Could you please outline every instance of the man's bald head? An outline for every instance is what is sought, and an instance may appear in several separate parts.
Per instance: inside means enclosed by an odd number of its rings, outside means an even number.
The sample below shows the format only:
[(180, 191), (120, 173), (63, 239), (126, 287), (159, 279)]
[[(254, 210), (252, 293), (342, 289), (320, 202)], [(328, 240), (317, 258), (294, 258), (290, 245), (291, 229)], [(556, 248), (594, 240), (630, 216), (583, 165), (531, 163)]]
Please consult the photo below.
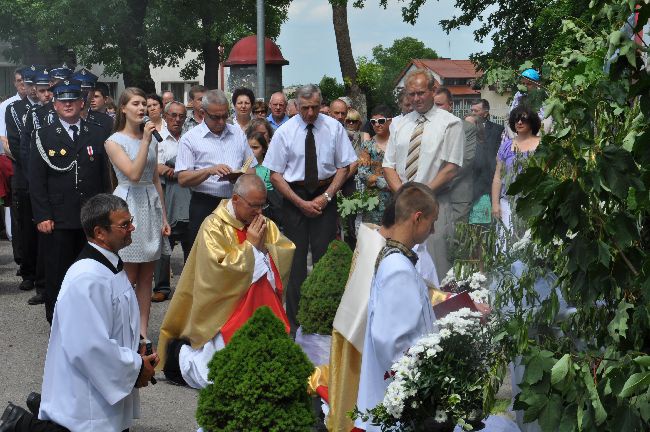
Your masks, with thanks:
[(269, 102), (269, 106), (272, 115), (275, 121), (280, 122), (284, 117), (286, 113), (287, 103), (286, 97), (283, 92), (276, 92), (271, 95)]
[(233, 194), (246, 197), (252, 190), (259, 191), (266, 193), (266, 188), (264, 183), (258, 175), (254, 174), (244, 174), (239, 177), (236, 181), (234, 185)]

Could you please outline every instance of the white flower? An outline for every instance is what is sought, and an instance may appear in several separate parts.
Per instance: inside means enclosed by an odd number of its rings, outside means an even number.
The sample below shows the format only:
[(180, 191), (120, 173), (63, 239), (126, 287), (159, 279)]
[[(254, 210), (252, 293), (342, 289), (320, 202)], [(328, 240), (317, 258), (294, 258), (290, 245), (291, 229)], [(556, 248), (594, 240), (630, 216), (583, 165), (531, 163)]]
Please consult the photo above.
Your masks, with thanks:
[(485, 289), (478, 289), (475, 291), (473, 291), (469, 293), (470, 297), (474, 302), (479, 303), (489, 303), (489, 290)]
[(531, 233), (530, 229), (528, 230), (527, 230), (522, 238), (513, 244), (512, 249), (513, 252), (518, 252), (525, 249), (530, 243), (531, 241)]
[(440, 409), (437, 409), (435, 414), (434, 419), (436, 422), (443, 423), (447, 421), (448, 419), (447, 413), (444, 411)]

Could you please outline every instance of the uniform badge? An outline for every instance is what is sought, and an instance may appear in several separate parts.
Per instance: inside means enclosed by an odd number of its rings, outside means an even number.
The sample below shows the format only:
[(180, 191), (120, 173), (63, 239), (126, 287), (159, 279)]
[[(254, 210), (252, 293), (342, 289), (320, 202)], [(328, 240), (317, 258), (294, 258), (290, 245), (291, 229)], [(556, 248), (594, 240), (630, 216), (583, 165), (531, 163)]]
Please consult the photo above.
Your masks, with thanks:
[(87, 126), (84, 126), (83, 130), (85, 131), (83, 132), (88, 132), (88, 130)]
[(57, 134), (61, 134), (62, 130), (62, 128), (56, 128), (56, 132)]
[(87, 146), (87, 150), (89, 157), (89, 159), (90, 161), (94, 161), (94, 152), (92, 146)]
[(65, 149), (61, 149), (60, 152), (61, 155), (64, 156), (66, 155), (67, 151)]
[(53, 150), (49, 150), (48, 153), (49, 156), (51, 157), (55, 156), (56, 152)]

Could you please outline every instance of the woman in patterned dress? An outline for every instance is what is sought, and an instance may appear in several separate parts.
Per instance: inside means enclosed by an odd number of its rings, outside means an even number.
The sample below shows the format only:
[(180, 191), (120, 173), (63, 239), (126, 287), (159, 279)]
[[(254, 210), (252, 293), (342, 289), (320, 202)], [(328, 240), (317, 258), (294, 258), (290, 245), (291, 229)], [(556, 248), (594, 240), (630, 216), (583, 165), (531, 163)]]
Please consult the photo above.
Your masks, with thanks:
[(391, 113), (389, 108), (383, 104), (373, 109), (371, 115), (370, 124), (376, 134), (368, 141), (363, 142), (360, 147), (359, 156), (359, 163), (356, 178), (356, 186), (358, 191), (372, 190), (376, 193), (379, 199), (379, 204), (374, 210), (362, 213), (361, 217), (363, 222), (370, 222), (380, 225), (385, 206), (392, 195), (383, 175), (382, 162), (390, 134)]
[(132, 244), (118, 252), (130, 281), (134, 285), (140, 309), (141, 327), (141, 335), (146, 337), (151, 303), (153, 272), (164, 246), (169, 247), (166, 238), (171, 232), (166, 215), (162, 190), (157, 170), (157, 142), (151, 138), (156, 125), (152, 122), (141, 124), (146, 110), (146, 97), (142, 90), (132, 87), (124, 90), (119, 100), (114, 130), (117, 131), (105, 142), (105, 149), (113, 165), (118, 181), (114, 194), (123, 198), (128, 203), (136, 230), (132, 233)]

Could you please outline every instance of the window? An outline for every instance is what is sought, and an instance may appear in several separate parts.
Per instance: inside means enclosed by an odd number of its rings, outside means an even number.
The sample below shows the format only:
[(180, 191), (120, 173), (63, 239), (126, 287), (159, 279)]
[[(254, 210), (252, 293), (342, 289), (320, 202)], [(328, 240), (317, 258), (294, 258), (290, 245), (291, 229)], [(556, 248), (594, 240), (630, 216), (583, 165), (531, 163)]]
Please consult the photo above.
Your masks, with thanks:
[(192, 86), (199, 84), (198, 82), (194, 81), (190, 82), (161, 82), (161, 92), (168, 90), (174, 94), (175, 99), (184, 103), (187, 103), (189, 90)]

